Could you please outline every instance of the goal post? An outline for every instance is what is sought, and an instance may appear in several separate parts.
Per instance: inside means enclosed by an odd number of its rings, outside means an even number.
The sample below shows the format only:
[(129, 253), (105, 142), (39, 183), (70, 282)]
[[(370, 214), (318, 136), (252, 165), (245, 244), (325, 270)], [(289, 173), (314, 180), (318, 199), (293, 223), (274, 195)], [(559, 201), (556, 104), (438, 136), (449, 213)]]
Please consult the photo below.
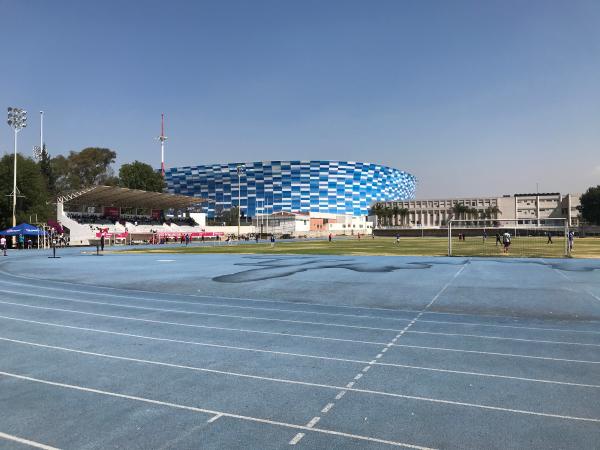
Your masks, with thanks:
[(564, 218), (549, 218), (524, 220), (520, 219), (501, 219), (467, 220), (452, 219), (448, 223), (448, 256), (501, 256), (524, 257), (557, 258), (569, 256), (568, 235), (569, 231), (568, 220)]

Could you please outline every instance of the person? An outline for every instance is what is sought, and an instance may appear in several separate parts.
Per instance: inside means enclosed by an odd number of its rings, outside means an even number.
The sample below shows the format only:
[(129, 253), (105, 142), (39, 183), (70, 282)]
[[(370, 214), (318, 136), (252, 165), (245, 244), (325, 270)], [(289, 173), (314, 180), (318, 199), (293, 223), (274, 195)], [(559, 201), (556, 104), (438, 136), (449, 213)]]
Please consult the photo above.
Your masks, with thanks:
[(19, 249), (23, 249), (24, 247), (24, 235), (22, 234), (20, 234), (18, 238), (18, 247)]
[(497, 232), (496, 235), (496, 240), (495, 244), (496, 246), (501, 245), (502, 245), (502, 243), (501, 236), (499, 232)]
[(570, 253), (573, 249), (574, 243), (574, 230), (573, 232), (572, 230), (568, 232), (568, 249)]
[(190, 242), (190, 236), (187, 232), (186, 234), (185, 237), (185, 242), (186, 246), (188, 246)]
[(485, 229), (483, 232), (483, 242), (485, 243), (488, 236), (487, 232)]
[(547, 244), (553, 244), (552, 237), (551, 231), (550, 233), (548, 230), (547, 235)]
[(275, 245), (275, 238), (274, 234), (272, 234), (270, 239), (271, 245), (271, 247), (274, 247)]
[(257, 234), (259, 233), (255, 234), (255, 241), (257, 245), (259, 242), (259, 234)]
[(360, 240), (361, 236), (359, 232), (357, 235), (357, 239)]
[(3, 256), (7, 256), (7, 252), (6, 249), (7, 245), (7, 241), (5, 237), (3, 236), (1, 237), (0, 238), (0, 247), (3, 252)]
[(332, 240), (332, 236), (331, 232), (328, 236), (328, 241), (331, 242)]
[(504, 253), (508, 253), (509, 247), (511, 243), (511, 237), (509, 233), (507, 232), (505, 232), (503, 236), (503, 251)]
[(395, 243), (398, 244), (400, 243), (400, 236), (399, 234), (400, 233), (396, 234), (396, 239)]

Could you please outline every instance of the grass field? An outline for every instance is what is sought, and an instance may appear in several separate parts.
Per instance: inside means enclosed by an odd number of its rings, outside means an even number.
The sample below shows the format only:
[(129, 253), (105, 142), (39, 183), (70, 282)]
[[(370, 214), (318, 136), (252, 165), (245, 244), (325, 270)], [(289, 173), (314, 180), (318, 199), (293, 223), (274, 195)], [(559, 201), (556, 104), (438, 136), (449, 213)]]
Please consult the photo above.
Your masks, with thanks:
[[(279, 254), (351, 255), (416, 256), (447, 256), (447, 238), (402, 238), (398, 245), (393, 238), (378, 237), (365, 239), (337, 238), (330, 243), (324, 240), (309, 240), (279, 241), (273, 247), (268, 243), (248, 243), (227, 245), (223, 242), (211, 244), (173, 247), (167, 246), (129, 250), (129, 252), (158, 253), (187, 253), (191, 254), (214, 253)], [(547, 246), (545, 238), (522, 237), (513, 239), (510, 251), (506, 256), (513, 257), (562, 257), (564, 253), (564, 241), (558, 238), (554, 238), (554, 244)], [(453, 240), (453, 254), (460, 256), (504, 256), (500, 248), (495, 246), (494, 239), (489, 237), (485, 245), (480, 238), (469, 238), (465, 241)], [(600, 258), (600, 238), (595, 238), (576, 239), (573, 257), (586, 258)]]

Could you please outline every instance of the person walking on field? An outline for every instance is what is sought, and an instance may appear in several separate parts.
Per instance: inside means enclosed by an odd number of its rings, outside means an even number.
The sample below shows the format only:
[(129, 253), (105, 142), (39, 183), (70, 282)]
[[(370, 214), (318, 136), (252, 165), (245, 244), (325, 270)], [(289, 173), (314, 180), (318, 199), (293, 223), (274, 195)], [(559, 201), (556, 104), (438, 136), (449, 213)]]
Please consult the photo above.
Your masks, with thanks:
[(547, 244), (553, 244), (552, 237), (552, 235), (550, 231), (548, 232), (547, 233)]
[(511, 237), (509, 233), (507, 231), (503, 236), (503, 252), (507, 254), (511, 243)]
[(274, 234), (272, 234), (270, 239), (271, 245), (271, 247), (274, 247), (275, 245), (275, 238)]
[(568, 234), (568, 247), (570, 253), (573, 249), (574, 243), (574, 233), (571, 229)]
[(332, 236), (331, 232), (328, 236), (328, 241), (331, 242), (332, 242)]
[(496, 238), (495, 245), (498, 246), (498, 245), (502, 245), (502, 241), (500, 233), (496, 233)]
[(400, 243), (400, 234), (396, 234), (396, 239), (395, 243), (398, 244)]

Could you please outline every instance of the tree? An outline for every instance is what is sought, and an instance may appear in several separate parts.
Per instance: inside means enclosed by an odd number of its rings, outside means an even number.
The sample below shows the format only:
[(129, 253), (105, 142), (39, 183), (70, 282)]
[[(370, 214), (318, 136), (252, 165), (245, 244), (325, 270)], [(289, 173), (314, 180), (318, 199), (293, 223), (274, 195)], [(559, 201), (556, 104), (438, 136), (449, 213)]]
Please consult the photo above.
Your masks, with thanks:
[[(52, 216), (53, 208), (48, 202), (49, 197), (46, 185), (46, 180), (42, 174), (37, 163), (31, 159), (17, 155), (17, 186), (19, 193), (17, 200), (16, 216), (17, 224), (30, 221), (30, 216), (37, 215), (38, 221), (45, 221)], [(13, 154), (3, 156), (0, 160), (0, 228), (4, 229), (12, 225), (12, 201), (13, 181)]]
[(115, 162), (116, 156), (116, 152), (106, 148), (88, 147), (79, 152), (71, 151), (67, 157), (59, 155), (51, 160), (51, 165), (56, 176), (56, 184), (59, 191), (75, 190), (84, 187), (107, 184), (116, 184), (116, 179), (113, 175), (111, 164)]
[(600, 185), (589, 188), (580, 198), (580, 205), (578, 208), (580, 212), (582, 219), (592, 225), (600, 225)]
[(41, 172), (46, 182), (46, 186), (48, 193), (53, 197), (56, 193), (56, 178), (53, 167), (51, 163), (51, 159), (45, 144), (44, 144), (42, 148), (40, 159), (38, 164)]
[(122, 165), (119, 171), (119, 185), (126, 188), (143, 190), (155, 192), (162, 192), (165, 187), (165, 183), (160, 173), (156, 171), (149, 165), (136, 160), (129, 164)]
[(407, 208), (399, 208), (399, 210), (398, 212), (400, 216), (401, 220), (401, 223), (404, 227), (406, 219), (406, 218), (409, 214), (409, 209)]
[(397, 205), (396, 205), (392, 207), (393, 220), (393, 224), (394, 226), (398, 226), (398, 217), (400, 209)]

